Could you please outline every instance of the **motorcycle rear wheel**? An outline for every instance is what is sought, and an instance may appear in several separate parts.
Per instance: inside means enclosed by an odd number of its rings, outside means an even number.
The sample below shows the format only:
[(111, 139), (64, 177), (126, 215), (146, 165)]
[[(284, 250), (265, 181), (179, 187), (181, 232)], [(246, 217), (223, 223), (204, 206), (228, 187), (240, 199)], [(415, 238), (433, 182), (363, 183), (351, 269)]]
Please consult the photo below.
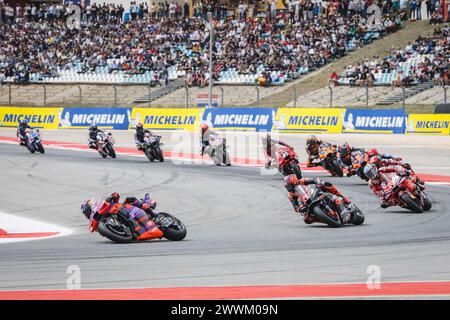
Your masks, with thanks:
[(313, 212), (316, 217), (321, 221), (325, 223), (329, 226), (335, 228), (341, 227), (342, 226), (341, 222), (334, 219), (329, 216), (325, 213), (317, 206), (313, 208)]
[(110, 226), (108, 224), (105, 220), (103, 220), (99, 222), (98, 227), (98, 232), (104, 237), (116, 243), (129, 243), (133, 241), (133, 237), (131, 232), (129, 232), (129, 234), (120, 233), (120, 234), (117, 232)]

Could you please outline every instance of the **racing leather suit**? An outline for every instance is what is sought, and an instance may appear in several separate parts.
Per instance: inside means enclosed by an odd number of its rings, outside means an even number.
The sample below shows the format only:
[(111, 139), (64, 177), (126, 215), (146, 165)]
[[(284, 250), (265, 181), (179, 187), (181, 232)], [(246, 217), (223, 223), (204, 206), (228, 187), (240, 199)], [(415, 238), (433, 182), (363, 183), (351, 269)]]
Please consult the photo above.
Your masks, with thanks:
[(346, 156), (342, 155), (339, 151), (337, 154), (337, 158), (339, 162), (343, 169), (344, 173), (348, 176), (352, 174), (353, 169), (353, 165), (352, 161), (351, 156), (354, 151), (360, 151), (365, 152), (365, 150), (360, 148), (351, 148), (351, 149), (348, 154), (344, 155)]
[(88, 142), (89, 144), (89, 148), (93, 149), (97, 149), (97, 141), (98, 141), (97, 137), (98, 133), (103, 132), (102, 130), (98, 129), (96, 130), (90, 130), (89, 133), (89, 138)]
[[(298, 185), (307, 186), (313, 184), (324, 192), (328, 192), (337, 196), (343, 198), (345, 204), (347, 205), (351, 203), (351, 201), (338, 191), (336, 187), (330, 183), (324, 182), (317, 178), (304, 178), (298, 180)], [(317, 219), (306, 214), (307, 206), (305, 203), (301, 202), (302, 200), (296, 190), (292, 192), (288, 192), (288, 197), (293, 207), (295, 212), (304, 214), (304, 222), (307, 224), (318, 222)], [(350, 221), (351, 217), (350, 214), (342, 220), (346, 223)], [(285, 182), (289, 180), (287, 176)]]
[(18, 128), (17, 129), (17, 137), (21, 140), (19, 141), (20, 145), (26, 145), (26, 137), (25, 133), (27, 129), (33, 129), (30, 125), (26, 124), (27, 125), (20, 124)]
[(138, 131), (137, 129), (134, 135), (135, 143), (137, 147), (138, 150), (142, 150), (143, 149), (142, 146), (144, 142), (145, 133), (146, 134), (148, 134), (153, 135), (153, 134), (150, 130), (146, 129), (141, 130), (143, 131)]
[(322, 142), (323, 141), (319, 140), (317, 142), (311, 145), (307, 145), (306, 150), (308, 157), (306, 164), (307, 167), (311, 167), (318, 166), (318, 164), (314, 164), (313, 161), (319, 157), (319, 147)]
[(219, 136), (219, 135), (217, 132), (213, 131), (208, 128), (206, 131), (202, 131), (201, 138), (201, 156), (203, 156), (205, 152), (206, 148), (210, 146), (210, 140), (214, 140), (215, 138)]

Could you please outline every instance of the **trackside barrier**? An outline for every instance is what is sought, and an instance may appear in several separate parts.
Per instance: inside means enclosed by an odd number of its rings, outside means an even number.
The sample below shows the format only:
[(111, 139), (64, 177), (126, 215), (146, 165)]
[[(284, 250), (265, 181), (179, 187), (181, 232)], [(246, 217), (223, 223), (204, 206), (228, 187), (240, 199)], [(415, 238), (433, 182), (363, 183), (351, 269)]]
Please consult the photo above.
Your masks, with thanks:
[(450, 135), (450, 114), (409, 114), (408, 119), (406, 130), (406, 134), (427, 134), (446, 135)]
[(94, 123), (105, 129), (124, 130), (133, 129), (137, 123), (142, 122), (146, 128), (156, 130), (160, 129), (196, 131), (202, 123), (206, 123), (215, 130), (270, 131), (301, 133), (377, 133), (400, 134), (427, 134), (450, 135), (450, 114), (405, 114), (403, 109), (383, 109), (305, 108), (194, 108), (190, 109), (180, 108), (58, 108), (16, 107), (0, 107), (0, 127), (17, 127), (19, 120), (28, 119), (31, 126), (46, 129), (85, 129)]

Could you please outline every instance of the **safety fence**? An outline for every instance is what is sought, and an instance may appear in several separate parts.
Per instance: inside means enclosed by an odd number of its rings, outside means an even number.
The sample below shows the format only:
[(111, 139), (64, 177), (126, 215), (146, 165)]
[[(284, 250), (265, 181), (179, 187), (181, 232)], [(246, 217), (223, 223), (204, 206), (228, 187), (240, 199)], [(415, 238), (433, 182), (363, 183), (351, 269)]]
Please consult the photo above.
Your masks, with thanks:
[(272, 131), (294, 133), (372, 133), (405, 134), (429, 134), (450, 135), (450, 114), (406, 114), (404, 109), (367, 109), (345, 108), (194, 108), (188, 109), (180, 108), (45, 108), (0, 107), (0, 127), (16, 127), (21, 120), (28, 119), (31, 126), (47, 129), (83, 129), (95, 124), (104, 129), (125, 130), (131, 129), (139, 122), (143, 123), (145, 127), (155, 130), (162, 129), (197, 131), (200, 125), (206, 123), (215, 130), (235, 130)]

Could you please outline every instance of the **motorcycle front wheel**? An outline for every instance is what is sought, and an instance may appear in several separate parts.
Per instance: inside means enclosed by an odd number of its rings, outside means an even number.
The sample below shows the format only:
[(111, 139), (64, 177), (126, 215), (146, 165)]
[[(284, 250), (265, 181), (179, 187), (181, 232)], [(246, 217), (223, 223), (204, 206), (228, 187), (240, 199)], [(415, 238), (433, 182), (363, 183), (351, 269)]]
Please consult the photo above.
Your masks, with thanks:
[(116, 159), (116, 153), (112, 145), (110, 144), (112, 143), (108, 143), (106, 147), (106, 149), (110, 157), (114, 159), (115, 157)]
[(165, 238), (172, 241), (180, 241), (185, 238), (187, 234), (187, 230), (185, 226), (181, 220), (167, 213), (161, 212), (157, 216), (154, 220), (155, 224), (160, 228), (163, 233), (164, 237)]

